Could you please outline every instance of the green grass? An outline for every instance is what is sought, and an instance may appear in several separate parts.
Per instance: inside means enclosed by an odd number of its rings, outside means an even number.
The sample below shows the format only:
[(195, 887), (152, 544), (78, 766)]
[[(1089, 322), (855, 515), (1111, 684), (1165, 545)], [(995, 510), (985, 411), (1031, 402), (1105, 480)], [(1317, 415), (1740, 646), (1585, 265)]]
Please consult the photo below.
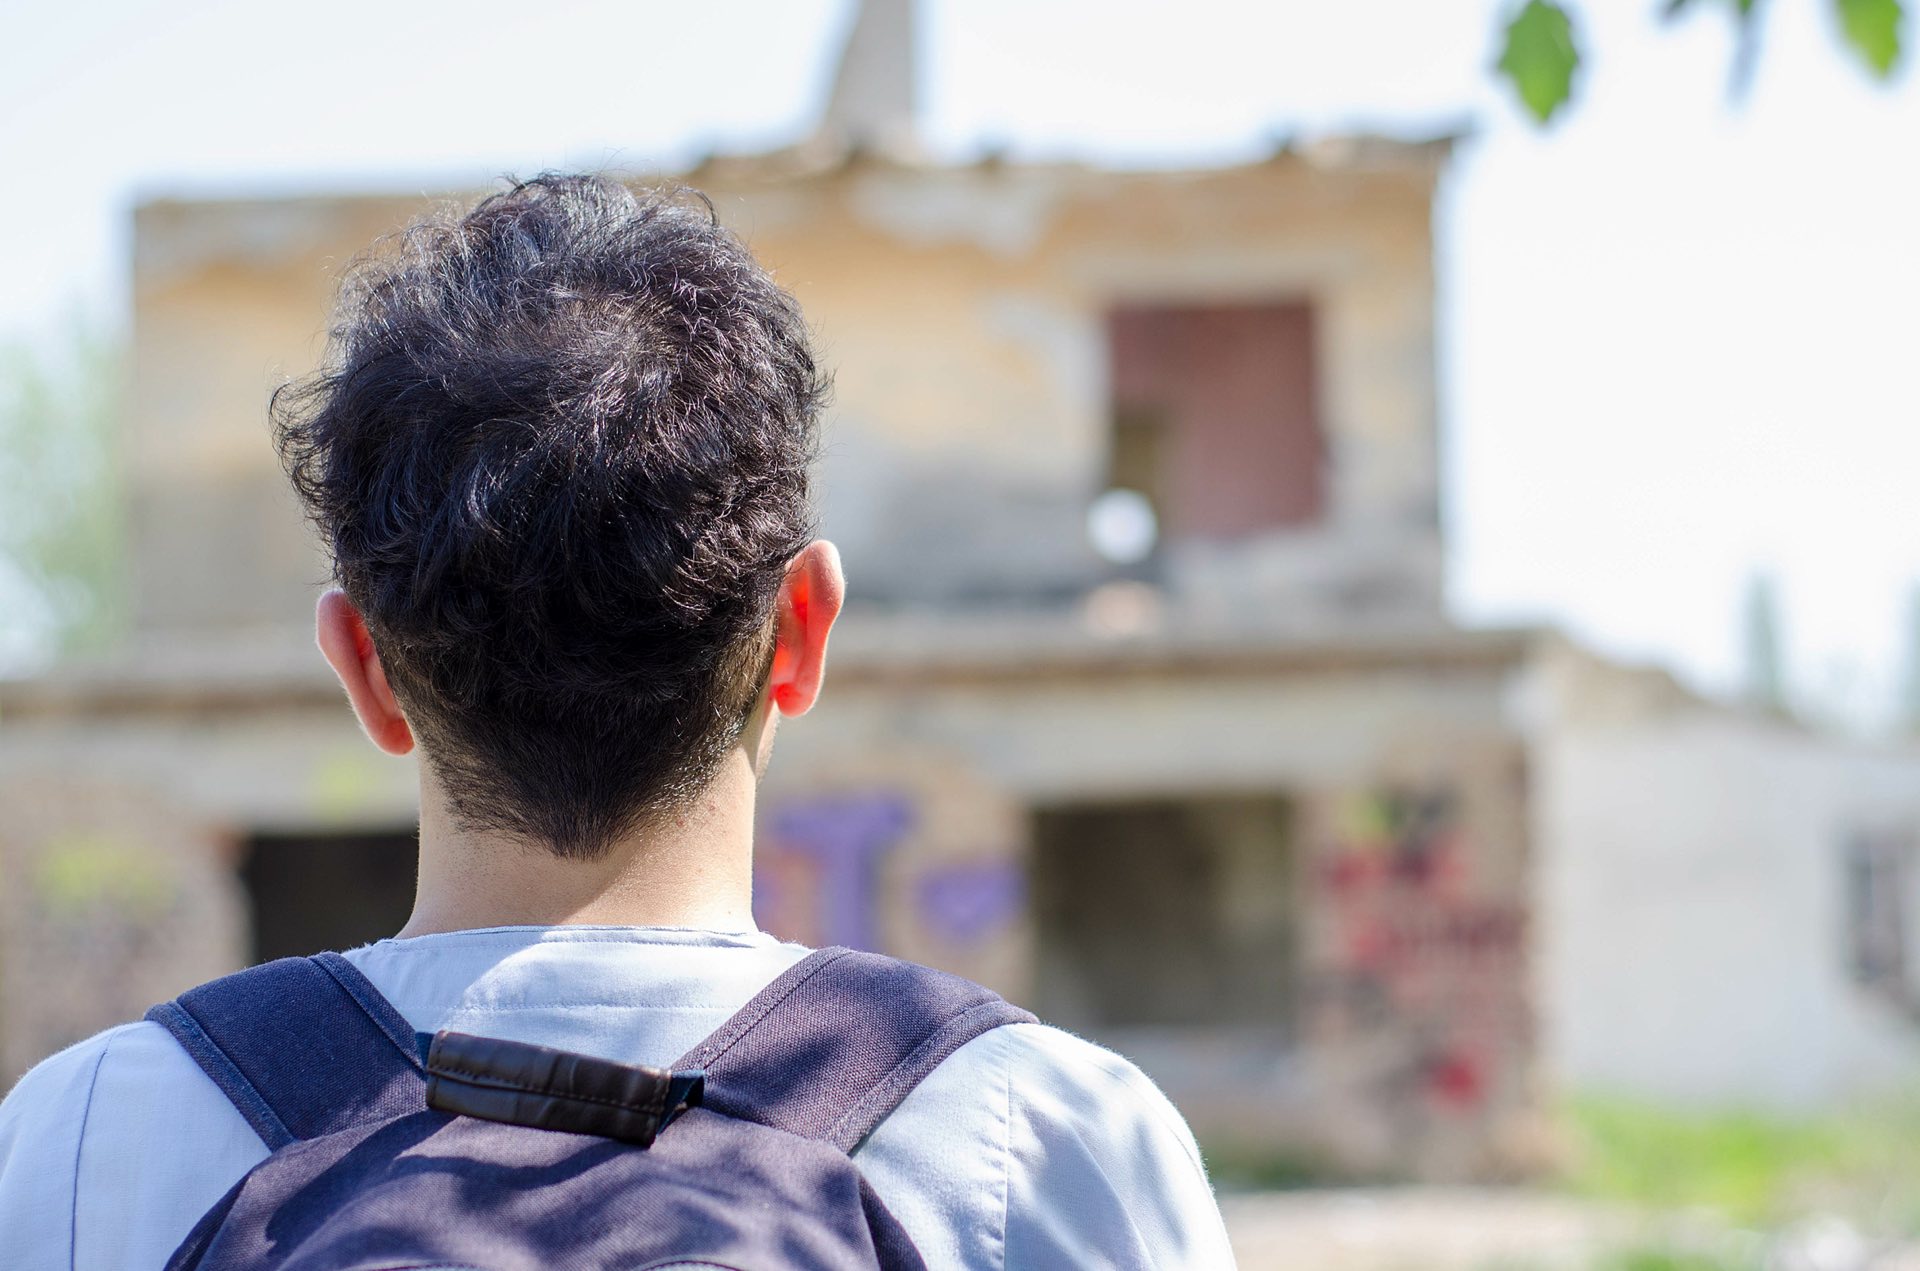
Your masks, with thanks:
[(1648, 1246), (1627, 1249), (1604, 1254), (1591, 1264), (1590, 1271), (1760, 1271), (1761, 1263), (1753, 1259), (1717, 1253), (1690, 1251), (1661, 1246)]
[(1215, 1142), (1203, 1143), (1203, 1156), (1210, 1181), (1221, 1191), (1289, 1191), (1336, 1185), (1353, 1185), (1357, 1180), (1334, 1169), (1320, 1159), (1309, 1154), (1276, 1152), (1270, 1149), (1249, 1150)]
[[(1772, 1228), (1815, 1213), (1834, 1213), (1870, 1231), (1901, 1236), (1920, 1234), (1920, 1098), (1908, 1095), (1813, 1119), (1746, 1111), (1685, 1112), (1626, 1099), (1586, 1097), (1571, 1101), (1567, 1109), (1571, 1156), (1565, 1182), (1576, 1194), (1656, 1210), (1698, 1210), (1741, 1227)], [(1645, 1271), (1669, 1264), (1646, 1262)]]

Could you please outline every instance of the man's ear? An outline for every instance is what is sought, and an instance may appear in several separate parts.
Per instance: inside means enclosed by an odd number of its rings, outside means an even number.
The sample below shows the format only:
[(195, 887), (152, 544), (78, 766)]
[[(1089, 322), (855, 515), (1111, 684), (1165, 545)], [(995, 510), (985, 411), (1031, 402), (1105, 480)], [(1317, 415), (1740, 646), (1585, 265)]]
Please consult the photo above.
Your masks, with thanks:
[(408, 754), (414, 747), (414, 737), (390, 687), (363, 618), (342, 590), (330, 589), (319, 598), (316, 617), (317, 644), (346, 691), (353, 710), (371, 741), (382, 750), (395, 756)]
[(800, 716), (812, 707), (821, 689), (829, 632), (840, 611), (846, 589), (837, 549), (825, 540), (814, 540), (791, 561), (776, 602), (776, 643), (769, 685), (771, 703), (785, 716)]

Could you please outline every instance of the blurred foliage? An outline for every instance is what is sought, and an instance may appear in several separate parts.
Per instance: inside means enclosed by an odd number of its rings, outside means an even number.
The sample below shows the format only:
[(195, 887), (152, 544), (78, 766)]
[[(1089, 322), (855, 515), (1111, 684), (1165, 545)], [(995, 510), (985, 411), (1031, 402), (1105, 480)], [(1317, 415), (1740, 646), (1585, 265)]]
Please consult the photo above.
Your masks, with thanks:
[(1210, 1141), (1201, 1143), (1202, 1155), (1209, 1178), (1218, 1190), (1239, 1192), (1303, 1190), (1338, 1184), (1351, 1184), (1357, 1180), (1313, 1153), (1279, 1151), (1267, 1146), (1255, 1148)]
[(1696, 1250), (1660, 1245), (1646, 1245), (1610, 1252), (1599, 1257), (1591, 1265), (1591, 1271), (1761, 1271), (1763, 1264), (1761, 1259), (1707, 1250)]
[(98, 647), (118, 631), (122, 618), (119, 579), (122, 540), (116, 466), (115, 433), (123, 389), (124, 358), (120, 342), (88, 324), (76, 321), (64, 348), (0, 347), (0, 562), (13, 584), (0, 593), (0, 635), (19, 640), (28, 636), (59, 651)]
[(140, 843), (125, 842), (99, 834), (77, 834), (47, 844), (33, 878), (37, 898), (47, 915), (70, 922), (102, 908), (125, 920), (148, 921), (168, 908), (175, 899), (175, 884), (153, 852)]
[(1574, 75), (1580, 64), (1580, 53), (1575, 43), (1571, 18), (1563, 7), (1548, 0), (1530, 0), (1514, 17), (1506, 29), (1504, 47), (1496, 68), (1510, 80), (1525, 107), (1539, 120), (1545, 123), (1569, 99)]
[(1901, 0), (1835, 0), (1842, 31), (1847, 41), (1878, 76), (1885, 77), (1890, 73), (1900, 54), (1903, 16)]
[[(1576, 8), (1557, 0), (1526, 0), (1507, 20), (1495, 69), (1511, 83), (1526, 110), (1541, 124), (1550, 121), (1571, 99), (1574, 81), (1582, 63)], [(1901, 58), (1905, 17), (1903, 0), (1823, 0), (1830, 5), (1838, 32), (1847, 46), (1876, 78), (1887, 79)], [(1733, 74), (1736, 90), (1750, 77), (1764, 7), (1755, 0), (1668, 0), (1662, 12), (1668, 20), (1711, 3), (1726, 9), (1740, 28), (1740, 43)]]
[(1920, 1094), (1888, 1096), (1833, 1114), (1803, 1119), (1754, 1111), (1683, 1112), (1634, 1100), (1590, 1097), (1574, 1100), (1568, 1108), (1574, 1151), (1567, 1182), (1577, 1194), (1651, 1210), (1695, 1210), (1746, 1228), (1778, 1228), (1813, 1215), (1837, 1215), (1881, 1236), (1908, 1238), (1920, 1235), (1920, 1156), (1912, 1147), (1920, 1138)]

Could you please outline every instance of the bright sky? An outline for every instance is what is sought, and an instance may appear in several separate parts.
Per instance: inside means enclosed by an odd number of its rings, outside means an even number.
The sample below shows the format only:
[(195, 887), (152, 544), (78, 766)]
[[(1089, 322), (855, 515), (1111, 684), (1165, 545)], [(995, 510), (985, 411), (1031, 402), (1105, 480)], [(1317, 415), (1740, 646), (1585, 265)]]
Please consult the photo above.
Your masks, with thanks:
[[(1243, 158), (1281, 135), (1365, 127), (1414, 134), (1471, 119), (1477, 127), (1444, 188), (1440, 227), (1443, 419), (1454, 611), (1468, 623), (1551, 620), (1609, 653), (1670, 665), (1706, 687), (1738, 680), (1740, 595), (1755, 569), (1779, 575), (1792, 671), (1805, 692), (1855, 719), (1872, 717), (1900, 679), (1908, 596), (1920, 577), (1920, 442), (1914, 380), (1920, 345), (1920, 92), (1908, 74), (1874, 85), (1837, 45), (1824, 0), (1772, 3), (1758, 76), (1745, 102), (1730, 102), (1731, 28), (1718, 5), (1668, 27), (1650, 0), (1577, 0), (1591, 65), (1570, 120), (1544, 133), (1530, 127), (1487, 73), (1502, 5), (1493, 0), (923, 0), (927, 131), (955, 158), (992, 143), (1024, 155), (1143, 163)], [(550, 0), (543, 3), (335, 0), (325, 6), (96, 0), (84, 5), (0, 4), (0, 335), (42, 339), (74, 307), (125, 317), (131, 203), (152, 193), (444, 188), (549, 166), (674, 164), (712, 144), (739, 150), (793, 139), (818, 110), (850, 0)]]

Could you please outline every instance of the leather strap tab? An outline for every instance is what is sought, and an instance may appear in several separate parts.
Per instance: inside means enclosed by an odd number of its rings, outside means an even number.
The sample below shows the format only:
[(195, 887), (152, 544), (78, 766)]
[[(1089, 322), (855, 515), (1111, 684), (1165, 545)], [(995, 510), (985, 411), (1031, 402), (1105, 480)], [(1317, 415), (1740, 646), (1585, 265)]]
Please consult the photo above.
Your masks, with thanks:
[(606, 1137), (646, 1147), (673, 1115), (701, 1101), (704, 1073), (624, 1064), (530, 1044), (442, 1031), (434, 1037), (427, 1059), (427, 1106), (453, 1114), (531, 1127)]

